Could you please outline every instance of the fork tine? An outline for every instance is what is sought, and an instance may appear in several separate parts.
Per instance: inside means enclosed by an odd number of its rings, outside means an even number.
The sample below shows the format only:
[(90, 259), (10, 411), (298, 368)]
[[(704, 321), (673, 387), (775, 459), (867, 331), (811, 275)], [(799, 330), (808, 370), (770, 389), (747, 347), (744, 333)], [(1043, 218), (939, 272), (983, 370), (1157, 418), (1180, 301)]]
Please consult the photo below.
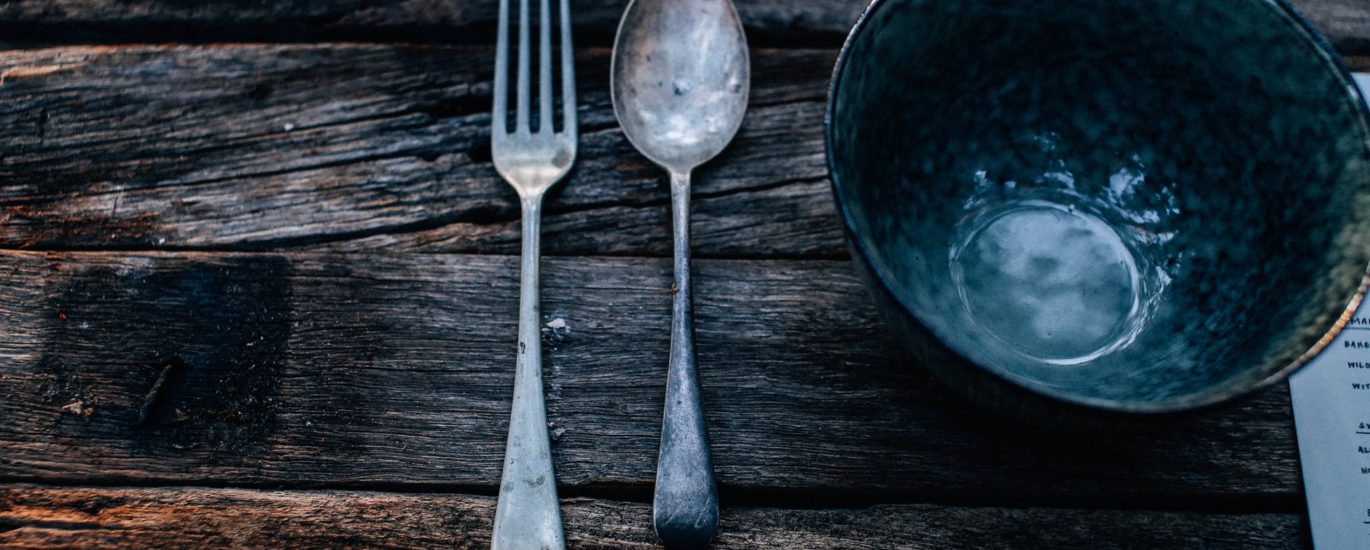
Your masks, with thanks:
[(552, 119), (553, 106), (552, 101), (551, 38), (552, 33), (549, 0), (540, 0), (540, 11), (539, 36), (540, 40), (539, 55), (539, 87), (540, 103), (539, 107), (540, 119), (539, 132), (553, 134)]
[(516, 119), (516, 133), (529, 133), (530, 87), (530, 61), (529, 50), (530, 46), (529, 29), (529, 0), (519, 0), (519, 18), (520, 24), (518, 36), (518, 61)]
[(562, 56), (561, 63), (564, 121), (562, 130), (572, 136), (577, 136), (576, 90), (574, 72), (574, 53), (572, 47), (569, 0), (560, 0), (561, 29), (561, 42)]
[(508, 55), (508, 0), (500, 0), (499, 9), (495, 71), (493, 87), (492, 128), (492, 134), (497, 138), (507, 133)]

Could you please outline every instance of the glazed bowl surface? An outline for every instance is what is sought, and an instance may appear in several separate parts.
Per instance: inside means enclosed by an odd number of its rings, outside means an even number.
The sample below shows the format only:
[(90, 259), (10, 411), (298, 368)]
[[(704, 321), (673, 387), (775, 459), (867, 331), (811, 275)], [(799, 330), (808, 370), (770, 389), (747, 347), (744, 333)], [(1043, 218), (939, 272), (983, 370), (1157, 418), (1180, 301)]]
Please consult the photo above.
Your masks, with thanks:
[(829, 96), (826, 133), (833, 188), (855, 259), (896, 330), (929, 368), (978, 397), (995, 401), (1028, 399), (1123, 413), (1175, 412), (1222, 402), (1283, 378), (1318, 352), (1344, 324), (1364, 293), (1370, 252), (1370, 115), (1350, 75), (1323, 39), (1284, 2), (1273, 0), (875, 0), (852, 32), (839, 59)]

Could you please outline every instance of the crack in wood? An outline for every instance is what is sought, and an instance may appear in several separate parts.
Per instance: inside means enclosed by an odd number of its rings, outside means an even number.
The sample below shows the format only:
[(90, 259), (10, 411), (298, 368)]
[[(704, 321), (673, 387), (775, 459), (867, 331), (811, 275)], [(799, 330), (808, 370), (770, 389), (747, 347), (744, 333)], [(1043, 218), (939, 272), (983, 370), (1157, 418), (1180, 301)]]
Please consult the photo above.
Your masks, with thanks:
[[(168, 0), (129, 2), (118, 0), (99, 0), (64, 4), (62, 10), (46, 9), (41, 2), (21, 3), (5, 11), (6, 17), (0, 18), (0, 35), (13, 44), (90, 43), (291, 43), (329, 41), (429, 44), (492, 44), (498, 3), (491, 0), (473, 0), (456, 8), (441, 2), (360, 3), (343, 0), (296, 3), (291, 2), (245, 6), (232, 2), (217, 2), (193, 8)], [(866, 3), (845, 1), (740, 0), (738, 8), (752, 46), (799, 48), (839, 46)], [(1362, 0), (1290, 0), (1292, 4), (1318, 27), (1343, 54), (1370, 53), (1370, 17)], [(577, 45), (610, 46), (622, 7), (622, 0), (597, 0), (578, 3), (574, 30)]]
[(0, 518), (0, 533), (6, 533), (28, 528), (67, 531), (78, 531), (103, 529), (107, 526), (97, 522), (86, 522), (36, 519), (30, 520), (13, 520)]
[(172, 357), (160, 362), (160, 373), (144, 398), (142, 405), (139, 409), (137, 423), (142, 425), (147, 423), (152, 408), (160, 402), (164, 394), (164, 388), (172, 377), (179, 375), (186, 367), (184, 361), (178, 357)]
[[(243, 241), (212, 246), (182, 246), (175, 243), (143, 246), (101, 246), (82, 247), (66, 245), (48, 246), (32, 244), (15, 246), (0, 243), (0, 250), (63, 251), (79, 251), (102, 250), (131, 252), (160, 250), (173, 251), (261, 251), (313, 247), (346, 242), (381, 236), (394, 236), (438, 230), (459, 224), (486, 225), (508, 224), (518, 221), (518, 209), (487, 206), (413, 222), (330, 234)], [(799, 177), (708, 192), (694, 192), (691, 199), (700, 202), (734, 196), (769, 191), (797, 185), (805, 185), (828, 180), (827, 174), (821, 176)], [(655, 208), (669, 204), (669, 196), (644, 200), (621, 200), (565, 205), (548, 205), (544, 216), (551, 217), (616, 208)], [(275, 172), (281, 174), (298, 171), (293, 169)], [(408, 156), (398, 154), (384, 158)], [(298, 170), (316, 169), (312, 167)]]

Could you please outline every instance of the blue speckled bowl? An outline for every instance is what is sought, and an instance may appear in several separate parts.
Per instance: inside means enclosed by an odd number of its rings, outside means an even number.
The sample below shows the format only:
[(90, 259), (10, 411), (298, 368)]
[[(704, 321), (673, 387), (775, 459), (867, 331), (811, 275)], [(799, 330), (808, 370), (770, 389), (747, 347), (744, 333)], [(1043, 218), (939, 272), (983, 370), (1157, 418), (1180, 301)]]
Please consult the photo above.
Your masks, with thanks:
[(1171, 413), (1224, 401), (1283, 378), (1318, 352), (1351, 313), (1370, 280), (1370, 115), (1349, 74), (1322, 38), (1281, 0), (875, 0), (850, 34), (836, 67), (829, 98), (826, 137), (834, 190), (858, 268), (866, 274), (891, 324), (927, 367), (980, 401), (1026, 413)]

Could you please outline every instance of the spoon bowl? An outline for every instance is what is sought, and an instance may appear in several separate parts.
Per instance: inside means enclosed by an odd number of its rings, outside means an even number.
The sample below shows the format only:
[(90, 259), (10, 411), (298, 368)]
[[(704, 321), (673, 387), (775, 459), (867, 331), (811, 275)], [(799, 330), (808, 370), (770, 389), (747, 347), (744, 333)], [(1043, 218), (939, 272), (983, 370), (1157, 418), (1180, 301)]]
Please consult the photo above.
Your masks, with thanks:
[(614, 111), (627, 138), (645, 157), (675, 173), (686, 173), (720, 153), (732, 139), (741, 124), (748, 99), (749, 66), (746, 40), (741, 23), (731, 3), (726, 0), (679, 1), (633, 0), (626, 9), (617, 34), (611, 68), (611, 84)]

